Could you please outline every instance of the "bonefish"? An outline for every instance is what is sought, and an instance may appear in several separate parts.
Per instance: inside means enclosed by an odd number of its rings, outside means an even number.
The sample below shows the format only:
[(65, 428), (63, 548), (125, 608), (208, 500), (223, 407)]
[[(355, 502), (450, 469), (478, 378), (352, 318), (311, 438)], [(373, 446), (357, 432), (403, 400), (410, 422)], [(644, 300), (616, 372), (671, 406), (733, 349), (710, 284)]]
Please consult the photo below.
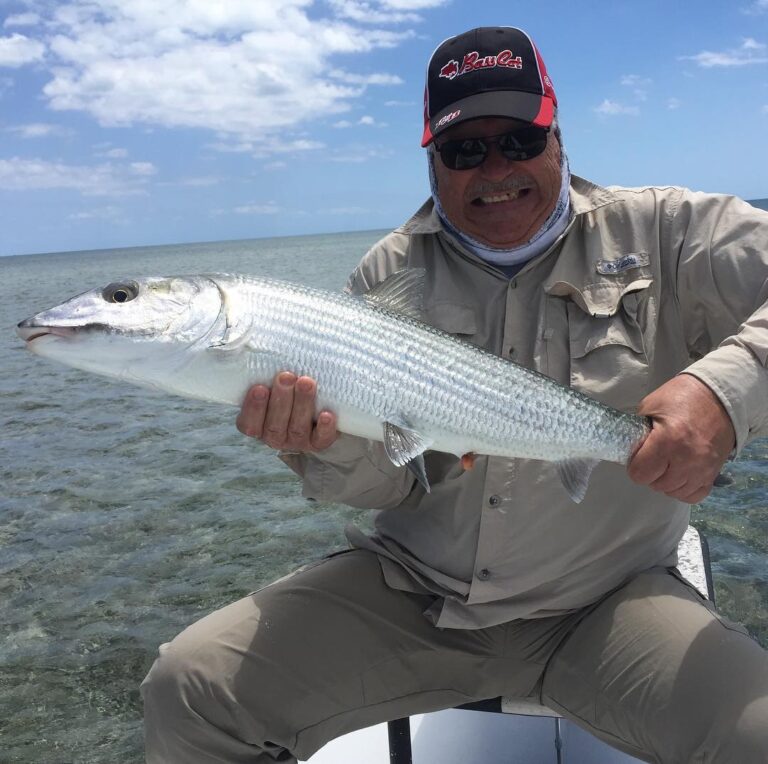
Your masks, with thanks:
[(276, 372), (287, 370), (317, 380), (317, 408), (335, 411), (341, 432), (382, 441), (389, 457), (396, 465), (409, 467), (428, 491), (423, 459), (424, 451), (530, 458), (553, 462), (569, 495), (576, 501), (583, 499), (592, 467), (602, 459), (625, 465), (650, 428), (645, 418), (617, 411), (544, 376), (422, 323), (419, 319), (424, 271), (416, 269), (397, 272), (361, 298), (271, 279), (223, 274), (141, 278), (116, 282), (82, 294), (19, 323), (17, 331), (34, 353), (87, 371), (197, 399), (240, 406), (248, 388), (255, 383), (270, 384)]

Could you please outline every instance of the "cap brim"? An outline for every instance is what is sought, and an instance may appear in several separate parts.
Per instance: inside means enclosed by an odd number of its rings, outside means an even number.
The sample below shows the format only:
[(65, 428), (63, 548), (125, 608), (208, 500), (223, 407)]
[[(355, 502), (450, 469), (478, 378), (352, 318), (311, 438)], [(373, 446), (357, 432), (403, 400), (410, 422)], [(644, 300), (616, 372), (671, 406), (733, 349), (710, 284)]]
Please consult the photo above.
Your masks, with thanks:
[(426, 123), (421, 143), (422, 147), (429, 145), (440, 133), (455, 125), (474, 119), (499, 117), (516, 119), (544, 127), (550, 127), (554, 116), (554, 103), (548, 96), (517, 91), (497, 91), (480, 93), (458, 101), (438, 113)]

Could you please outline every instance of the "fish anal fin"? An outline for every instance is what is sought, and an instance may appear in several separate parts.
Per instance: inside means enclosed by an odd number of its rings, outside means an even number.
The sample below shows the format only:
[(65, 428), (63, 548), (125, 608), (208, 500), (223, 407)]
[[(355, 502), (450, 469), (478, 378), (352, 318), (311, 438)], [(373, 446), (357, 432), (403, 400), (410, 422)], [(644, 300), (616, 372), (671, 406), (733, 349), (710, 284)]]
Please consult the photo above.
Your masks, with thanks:
[(586, 493), (591, 473), (600, 460), (590, 459), (572, 459), (556, 462), (555, 465), (558, 475), (565, 489), (572, 500), (576, 503), (580, 503), (583, 499)]
[(406, 466), (414, 475), (428, 493), (430, 489), (424, 465), (423, 453), (430, 447), (431, 442), (423, 438), (420, 434), (403, 423), (396, 424), (390, 421), (385, 421), (383, 425), (383, 438), (385, 450), (390, 460), (397, 466)]
[(423, 293), (425, 281), (425, 270), (421, 268), (399, 270), (392, 274), (363, 295), (365, 300), (376, 305), (412, 318), (421, 319), (423, 312)]

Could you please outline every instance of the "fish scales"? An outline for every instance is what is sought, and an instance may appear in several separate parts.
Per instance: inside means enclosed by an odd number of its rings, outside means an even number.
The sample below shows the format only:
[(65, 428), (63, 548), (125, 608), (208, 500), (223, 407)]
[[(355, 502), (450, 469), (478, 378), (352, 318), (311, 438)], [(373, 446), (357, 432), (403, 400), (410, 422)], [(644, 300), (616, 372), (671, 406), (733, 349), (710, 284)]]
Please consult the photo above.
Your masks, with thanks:
[[(476, 443), (478, 452), (500, 455), (523, 455), (509, 453), (517, 445), (525, 443), (525, 455), (534, 458), (567, 458), (571, 452), (569, 441), (598, 440), (600, 423), (604, 421), (606, 412), (579, 404), (583, 401), (545, 378), (458, 340), (355, 298), (338, 295), (330, 302), (327, 295), (308, 288), (294, 290), (273, 285), (263, 293), (254, 295), (254, 314), (264, 313), (272, 348), (296, 373), (316, 376), (321, 395), (384, 419), (400, 415), (415, 429), (436, 428)], [(551, 444), (551, 433), (557, 433), (560, 444)]]

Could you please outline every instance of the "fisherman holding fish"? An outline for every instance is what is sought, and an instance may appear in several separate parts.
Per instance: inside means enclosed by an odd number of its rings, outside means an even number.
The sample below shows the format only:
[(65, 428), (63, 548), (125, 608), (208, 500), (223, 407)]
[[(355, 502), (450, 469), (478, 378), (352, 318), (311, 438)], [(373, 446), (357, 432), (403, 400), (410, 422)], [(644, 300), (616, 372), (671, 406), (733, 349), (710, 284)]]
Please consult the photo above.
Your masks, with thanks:
[(423, 479), (390, 459), (383, 444), (338, 432), (333, 411), (315, 412), (315, 380), (284, 370), (271, 385), (252, 388), (238, 417), (238, 429), (280, 451), (280, 458), (302, 477), (304, 496), (378, 510), (374, 535), (347, 529), (352, 549), (324, 558), (199, 621), (165, 646), (145, 682), (147, 761), (153, 764), (296, 762), (340, 734), (383, 721), (501, 695), (536, 698), (606, 742), (644, 761), (758, 764), (768, 762), (768, 656), (743, 628), (721, 617), (675, 570), (678, 541), (689, 524), (689, 505), (706, 497), (723, 464), (768, 428), (768, 215), (735, 198), (671, 187), (603, 188), (571, 174), (558, 121), (556, 94), (538, 49), (521, 29), (503, 27), (474, 29), (444, 42), (432, 54), (427, 70), (424, 134), (432, 196), (410, 220), (371, 248), (349, 280), (348, 291), (361, 295), (402, 269), (424, 269), (423, 321), (619, 409), (651, 417), (652, 428), (626, 467), (602, 461), (593, 471), (583, 502), (574, 505), (548, 461), (426, 452)]

